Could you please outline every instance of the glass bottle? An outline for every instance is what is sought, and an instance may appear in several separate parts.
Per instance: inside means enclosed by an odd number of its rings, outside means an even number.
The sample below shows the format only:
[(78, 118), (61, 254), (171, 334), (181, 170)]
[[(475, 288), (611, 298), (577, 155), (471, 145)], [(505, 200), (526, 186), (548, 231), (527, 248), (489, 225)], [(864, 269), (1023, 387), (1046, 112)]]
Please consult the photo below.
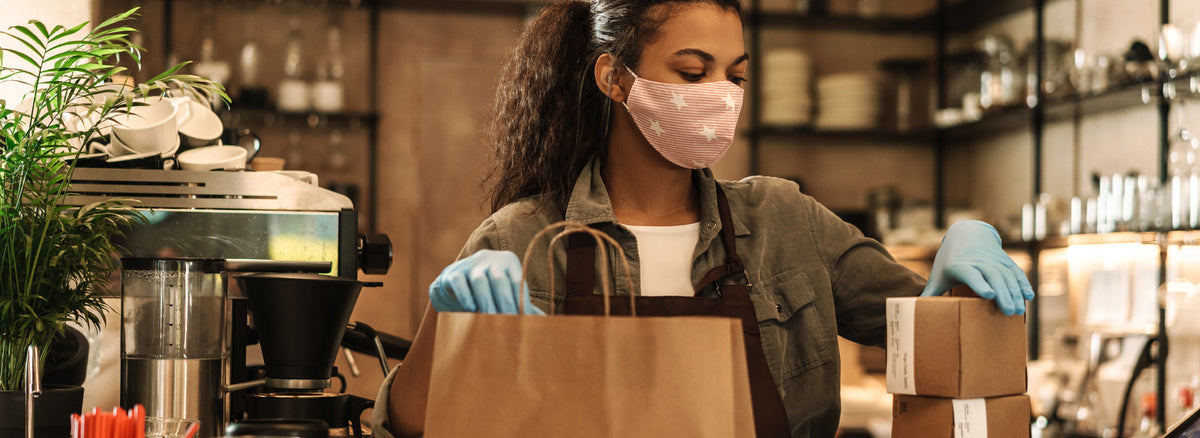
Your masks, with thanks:
[(204, 2), (201, 7), (200, 20), (200, 53), (199, 60), (195, 63), (194, 68), (196, 75), (207, 78), (222, 85), (227, 84), (230, 74), (229, 63), (217, 59), (215, 38), (216, 26), (214, 7), (211, 0)]
[(304, 80), (303, 57), (303, 34), (301, 28), (301, 21), (298, 10), (298, 5), (290, 3), (288, 11), (289, 19), (289, 31), (284, 51), (283, 77), (279, 85), (279, 94), (277, 104), (282, 111), (306, 111), (310, 105), (310, 92), (308, 84)]
[(340, 23), (340, 15), (336, 10), (330, 14), (328, 26), (326, 28), (326, 45), (318, 66), (316, 82), (313, 91), (313, 105), (315, 109), (325, 112), (335, 112), (342, 111), (344, 106), (343, 80), (345, 69), (342, 53), (342, 29)]
[[(1184, 229), (1200, 229), (1200, 139), (1185, 126), (1185, 104), (1180, 102), (1178, 110), (1180, 129), (1172, 140), (1168, 153), (1168, 164), (1170, 168), (1174, 195), (1181, 198), (1181, 202), (1178, 206), (1182, 211), (1180, 219)], [(1176, 189), (1175, 184), (1181, 186)]]
[(256, 36), (256, 23), (257, 13), (259, 9), (257, 3), (251, 2), (243, 15), (244, 33), (244, 41), (239, 54), (240, 92), (240, 103), (244, 106), (251, 108), (260, 108), (265, 106), (267, 98), (267, 92), (259, 80), (260, 56), (259, 47)]
[(284, 63), (284, 77), (288, 79), (303, 79), (303, 67), (302, 63), (303, 47), (303, 35), (301, 27), (301, 21), (295, 6), (289, 7), (289, 33), (285, 44)]
[(977, 48), (985, 54), (984, 66), (980, 76), (980, 105), (986, 111), (999, 109), (1016, 103), (1024, 81), (1017, 77), (1015, 62), (1015, 56), (1012, 41), (1008, 37), (999, 35), (987, 35), (978, 41)]
[(1192, 222), (1190, 215), (1192, 209), (1190, 205), (1192, 197), (1190, 193), (1192, 167), (1195, 161), (1195, 154), (1189, 140), (1191, 136), (1187, 130), (1181, 130), (1171, 144), (1168, 153), (1168, 161), (1170, 182), (1171, 200), (1170, 210), (1171, 214), (1171, 229), (1180, 230), (1189, 228)]

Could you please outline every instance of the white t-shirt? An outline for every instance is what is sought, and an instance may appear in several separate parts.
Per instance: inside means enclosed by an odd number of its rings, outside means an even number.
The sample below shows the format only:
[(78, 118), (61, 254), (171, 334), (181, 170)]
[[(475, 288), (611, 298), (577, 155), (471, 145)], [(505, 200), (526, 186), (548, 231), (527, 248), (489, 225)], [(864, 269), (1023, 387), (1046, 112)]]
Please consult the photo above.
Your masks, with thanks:
[(690, 224), (674, 226), (641, 226), (625, 225), (634, 235), (637, 242), (640, 261), (640, 288), (642, 296), (694, 296), (694, 287), (692, 283), (692, 258), (699, 238), (700, 222)]

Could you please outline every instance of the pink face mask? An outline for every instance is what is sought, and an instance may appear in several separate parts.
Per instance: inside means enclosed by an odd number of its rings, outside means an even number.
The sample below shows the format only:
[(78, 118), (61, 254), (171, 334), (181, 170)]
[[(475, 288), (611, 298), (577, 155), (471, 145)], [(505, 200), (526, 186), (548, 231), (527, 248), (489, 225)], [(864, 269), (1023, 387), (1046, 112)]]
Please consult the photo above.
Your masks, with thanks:
[(641, 78), (631, 71), (635, 79), (624, 104), (644, 137), (664, 158), (681, 167), (695, 169), (708, 167), (716, 163), (725, 155), (732, 143), (743, 100), (743, 89), (729, 81), (721, 81), (686, 84), (671, 84), (652, 81)]

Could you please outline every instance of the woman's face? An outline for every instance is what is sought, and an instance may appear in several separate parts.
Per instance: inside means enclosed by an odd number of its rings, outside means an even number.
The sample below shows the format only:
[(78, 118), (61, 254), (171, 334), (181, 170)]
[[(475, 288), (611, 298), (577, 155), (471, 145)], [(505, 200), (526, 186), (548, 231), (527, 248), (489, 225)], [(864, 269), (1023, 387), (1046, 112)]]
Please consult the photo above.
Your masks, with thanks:
[(657, 36), (644, 47), (635, 73), (641, 78), (664, 83), (692, 83), (728, 80), (740, 85), (744, 82), (748, 60), (744, 42), (742, 22), (737, 13), (709, 4), (695, 5), (670, 5), (670, 17), (659, 27)]

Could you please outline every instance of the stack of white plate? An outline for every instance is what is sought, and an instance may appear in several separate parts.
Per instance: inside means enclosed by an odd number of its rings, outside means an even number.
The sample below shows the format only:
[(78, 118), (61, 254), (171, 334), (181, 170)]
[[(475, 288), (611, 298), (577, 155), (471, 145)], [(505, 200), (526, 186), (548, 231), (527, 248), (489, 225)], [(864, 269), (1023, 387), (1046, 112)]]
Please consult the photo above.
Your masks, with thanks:
[(818, 130), (856, 130), (877, 128), (881, 107), (881, 89), (875, 76), (867, 72), (845, 73), (821, 76), (817, 81), (818, 115), (815, 125)]
[(811, 123), (813, 104), (811, 85), (813, 68), (810, 59), (805, 52), (791, 49), (783, 49), (767, 52), (764, 59), (763, 106), (762, 120), (764, 125), (775, 126), (806, 126)]

